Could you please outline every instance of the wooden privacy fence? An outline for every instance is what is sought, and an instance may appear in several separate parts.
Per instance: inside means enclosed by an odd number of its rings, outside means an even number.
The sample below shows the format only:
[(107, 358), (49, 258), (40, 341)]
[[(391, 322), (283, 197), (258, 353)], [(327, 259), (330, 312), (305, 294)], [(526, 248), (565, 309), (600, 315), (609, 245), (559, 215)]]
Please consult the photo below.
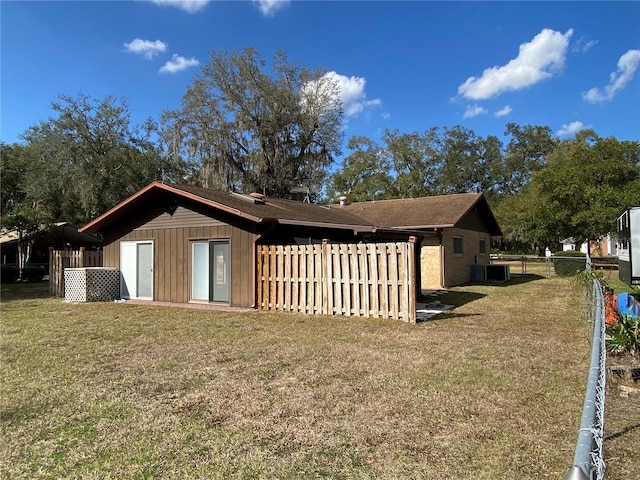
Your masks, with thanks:
[(87, 251), (83, 246), (79, 250), (67, 251), (50, 249), (49, 254), (49, 280), (50, 294), (56, 296), (65, 296), (64, 279), (64, 268), (71, 268), (96, 267), (101, 267), (103, 260), (102, 251)]
[(414, 243), (410, 242), (392, 243), (299, 245), (262, 245), (257, 247), (258, 308), (262, 309), (317, 314), (388, 318), (393, 318), (411, 322), (416, 322), (415, 254)]

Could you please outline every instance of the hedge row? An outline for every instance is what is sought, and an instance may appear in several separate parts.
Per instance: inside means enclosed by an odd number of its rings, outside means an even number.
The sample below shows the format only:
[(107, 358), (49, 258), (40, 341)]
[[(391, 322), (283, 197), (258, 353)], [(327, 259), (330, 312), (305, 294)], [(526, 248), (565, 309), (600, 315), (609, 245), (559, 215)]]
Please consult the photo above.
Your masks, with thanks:
[[(556, 275), (564, 277), (573, 276), (586, 269), (586, 256), (584, 253), (577, 251), (560, 251), (553, 254), (553, 262)], [(555, 258), (557, 257), (572, 257), (570, 258)]]
[[(38, 282), (43, 280), (45, 272), (43, 268), (36, 266), (27, 265), (23, 270), (22, 275), (22, 280), (30, 282)], [(19, 270), (16, 266), (2, 265), (0, 267), (0, 283), (13, 283), (17, 281), (19, 277)]]

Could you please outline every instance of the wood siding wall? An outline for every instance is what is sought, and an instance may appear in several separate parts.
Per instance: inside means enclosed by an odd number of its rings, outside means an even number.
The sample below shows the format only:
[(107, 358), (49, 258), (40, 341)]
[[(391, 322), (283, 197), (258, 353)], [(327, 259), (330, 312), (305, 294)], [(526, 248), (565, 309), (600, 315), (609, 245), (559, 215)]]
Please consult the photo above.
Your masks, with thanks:
[(415, 252), (414, 243), (401, 242), (395, 243), (300, 245), (262, 245), (257, 247), (258, 307), (262, 309), (319, 314), (372, 317), (400, 319), (409, 322), (416, 322), (415, 305)]
[[(230, 302), (231, 306), (250, 307), (255, 304), (254, 272), (254, 249), (255, 235), (247, 230), (226, 224), (211, 226), (169, 228), (167, 223), (161, 224), (165, 228), (147, 228), (151, 225), (159, 225), (155, 219), (130, 231), (126, 227), (118, 233), (113, 231), (111, 239), (105, 238), (104, 257), (104, 266), (120, 268), (120, 242), (125, 241), (135, 241), (152, 240), (154, 252), (153, 300), (177, 303), (188, 303), (190, 295), (190, 245), (192, 240), (225, 239), (230, 240), (231, 276), (231, 295)], [(178, 225), (182, 219), (177, 217)]]

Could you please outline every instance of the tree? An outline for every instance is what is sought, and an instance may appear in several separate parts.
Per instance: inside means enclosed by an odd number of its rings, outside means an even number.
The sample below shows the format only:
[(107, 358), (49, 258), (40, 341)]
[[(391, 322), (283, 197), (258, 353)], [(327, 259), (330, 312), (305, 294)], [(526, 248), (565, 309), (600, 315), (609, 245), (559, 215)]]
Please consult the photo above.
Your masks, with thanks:
[(374, 141), (366, 137), (354, 137), (349, 140), (348, 147), (353, 152), (342, 161), (341, 168), (330, 177), (330, 185), (326, 196), (334, 201), (340, 196), (346, 196), (349, 202), (374, 200), (378, 199), (391, 198), (393, 180), (389, 173), (391, 167), (388, 160), (385, 156), (382, 148)]
[(615, 230), (615, 220), (625, 208), (640, 204), (640, 142), (619, 141), (613, 137), (602, 139), (592, 129), (578, 133), (574, 139), (562, 141), (558, 146), (547, 158), (547, 168), (534, 173), (532, 182), (540, 197), (539, 205), (534, 215), (544, 220), (546, 230), (555, 230), (559, 238), (573, 238), (577, 241), (597, 239)]
[(545, 207), (543, 198), (540, 194), (536, 184), (531, 183), (523, 186), (518, 194), (509, 194), (501, 196), (492, 207), (494, 213), (500, 225), (503, 235), (501, 241), (502, 246), (505, 250), (516, 253), (530, 253), (534, 250), (543, 255), (546, 246), (555, 251), (561, 239), (560, 228), (550, 211)]
[(30, 260), (33, 246), (37, 234), (45, 230), (50, 222), (50, 215), (40, 204), (23, 201), (10, 207), (5, 213), (3, 210), (2, 223), (3, 228), (16, 232), (18, 236), (17, 241), (17, 264), (19, 271), (19, 278), (22, 279), (23, 270)]
[(550, 127), (542, 126), (520, 126), (514, 123), (507, 123), (505, 135), (511, 135), (511, 139), (507, 147), (504, 159), (503, 172), (501, 176), (501, 193), (508, 194), (518, 193), (522, 187), (530, 183), (533, 173), (545, 168), (547, 155), (554, 150), (558, 143), (557, 139), (553, 137)]
[(276, 53), (270, 73), (266, 71), (265, 62), (254, 49), (249, 48), (239, 52), (212, 51), (210, 59), (185, 93), (180, 110), (166, 111), (163, 116), (163, 129), (166, 140), (172, 150), (198, 165), (199, 171), (193, 181), (205, 187), (249, 191), (258, 191), (285, 198), (290, 196), (292, 187), (322, 184), (326, 169), (340, 152), (342, 137), (342, 112), (339, 96), (339, 86), (328, 76), (319, 71), (314, 73), (289, 62), (283, 52)]
[(501, 195), (504, 176), (504, 162), (502, 144), (495, 135), (483, 138), (460, 126), (440, 130), (436, 126), (421, 134), (417, 132), (406, 134), (393, 130), (385, 130), (382, 136), (383, 146), (365, 137), (356, 137), (350, 141), (349, 148), (355, 150), (332, 177), (333, 191), (353, 192), (359, 198), (362, 192), (367, 199), (378, 198), (406, 198), (442, 194), (474, 192), (485, 192), (491, 198)]
[(505, 174), (503, 167), (504, 160), (503, 145), (501, 141), (495, 136), (489, 135), (482, 141), (481, 150), (481, 158), (483, 159), (485, 176), (483, 182), (480, 186), (481, 191), (485, 193), (489, 201), (491, 202), (499, 198), (503, 194), (504, 188), (503, 189)]
[(14, 206), (22, 202), (26, 199), (24, 180), (25, 175), (28, 168), (28, 159), (24, 154), (24, 147), (18, 144), (9, 145), (0, 141), (0, 207), (3, 217), (12, 210)]
[(393, 170), (395, 178), (393, 183), (394, 197), (409, 198), (429, 195), (434, 193), (438, 182), (440, 146), (437, 129), (433, 127), (422, 135), (416, 132), (409, 134), (400, 134), (397, 130), (393, 131), (386, 130), (382, 136), (386, 144), (385, 150)]
[(32, 247), (35, 240), (35, 235), (43, 229), (49, 219), (48, 213), (42, 206), (27, 200), (27, 194), (25, 190), (25, 177), (29, 167), (28, 158), (25, 154), (25, 147), (18, 144), (8, 145), (0, 142), (0, 165), (1, 191), (0, 195), (1, 207), (0, 223), (3, 229), (16, 232), (17, 236), (17, 263), (20, 279), (24, 268), (30, 260)]
[(458, 125), (451, 128), (445, 128), (441, 141), (441, 163), (439, 183), (439, 193), (443, 194), (479, 192), (484, 191), (490, 184), (489, 172), (484, 153), (484, 140), (472, 131)]
[(23, 178), (23, 187), (28, 201), (34, 202), (47, 210), (54, 221), (62, 220), (81, 225), (101, 214), (154, 180), (174, 180), (181, 177), (184, 170), (183, 165), (164, 155), (157, 137), (155, 124), (150, 119), (141, 125), (131, 125), (129, 108), (124, 100), (117, 100), (109, 96), (99, 101), (81, 93), (77, 98), (62, 95), (51, 107), (59, 115), (31, 127), (21, 136), (26, 143), (22, 148), (22, 155), (28, 166)]

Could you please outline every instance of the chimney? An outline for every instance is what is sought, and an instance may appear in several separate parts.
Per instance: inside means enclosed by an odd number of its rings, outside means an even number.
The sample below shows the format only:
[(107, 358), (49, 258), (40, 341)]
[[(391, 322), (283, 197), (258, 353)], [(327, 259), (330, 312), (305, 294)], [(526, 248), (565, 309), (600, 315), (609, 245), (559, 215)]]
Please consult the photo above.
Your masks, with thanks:
[(347, 197), (345, 196), (340, 196), (339, 198), (340, 206), (343, 207), (345, 206)]

